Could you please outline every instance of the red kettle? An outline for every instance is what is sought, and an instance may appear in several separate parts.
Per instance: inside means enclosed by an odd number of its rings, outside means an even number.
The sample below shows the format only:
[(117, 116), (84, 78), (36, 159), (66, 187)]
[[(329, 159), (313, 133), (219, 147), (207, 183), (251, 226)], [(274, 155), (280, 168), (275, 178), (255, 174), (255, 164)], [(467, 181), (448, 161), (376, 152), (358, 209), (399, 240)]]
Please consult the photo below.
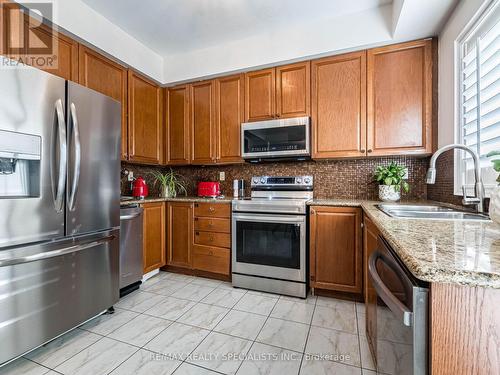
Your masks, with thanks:
[(148, 187), (145, 180), (141, 177), (139, 177), (135, 179), (133, 183), (132, 194), (134, 198), (144, 199), (148, 194)]

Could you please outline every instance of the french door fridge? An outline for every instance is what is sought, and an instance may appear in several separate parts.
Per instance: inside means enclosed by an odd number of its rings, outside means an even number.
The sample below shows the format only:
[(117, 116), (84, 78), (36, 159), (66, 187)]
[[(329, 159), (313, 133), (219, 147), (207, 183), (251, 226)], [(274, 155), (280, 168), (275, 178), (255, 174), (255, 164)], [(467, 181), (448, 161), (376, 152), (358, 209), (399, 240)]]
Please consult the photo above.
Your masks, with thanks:
[(62, 334), (112, 306), (119, 299), (119, 213), (120, 133), (121, 113), (120, 104), (108, 97), (81, 86), (33, 68), (0, 69), (0, 340), (2, 347), (0, 354), (0, 365)]

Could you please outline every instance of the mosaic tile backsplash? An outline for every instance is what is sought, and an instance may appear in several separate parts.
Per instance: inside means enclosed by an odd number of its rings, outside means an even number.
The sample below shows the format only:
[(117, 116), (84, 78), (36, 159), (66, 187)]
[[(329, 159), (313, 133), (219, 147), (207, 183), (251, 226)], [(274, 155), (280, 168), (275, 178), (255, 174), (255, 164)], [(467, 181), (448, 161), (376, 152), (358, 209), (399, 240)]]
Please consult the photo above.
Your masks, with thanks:
[[(387, 157), (364, 159), (271, 163), (210, 166), (203, 167), (197, 166), (172, 167), (173, 170), (183, 177), (187, 184), (188, 195), (196, 195), (196, 186), (199, 181), (218, 181), (219, 172), (225, 172), (225, 181), (221, 182), (222, 193), (227, 196), (232, 196), (232, 180), (237, 179), (245, 179), (246, 195), (250, 195), (250, 180), (252, 176), (269, 175), (283, 176), (310, 175), (314, 176), (314, 192), (315, 198), (330, 198), (367, 199), (374, 200), (378, 199), (378, 185), (373, 182), (373, 173), (377, 165), (387, 165), (393, 161), (408, 167), (409, 176), (410, 192), (403, 195), (403, 199), (427, 199), (427, 186), (425, 182), (425, 176), (430, 158), (402, 157)], [(135, 177), (140, 176), (146, 179), (150, 192), (150, 196), (159, 196), (159, 187), (154, 185), (154, 179), (149, 173), (153, 170), (168, 170), (169, 167), (158, 167), (138, 165), (122, 162), (122, 171), (126, 169), (133, 172)], [(130, 186), (122, 172), (122, 195), (131, 195)]]

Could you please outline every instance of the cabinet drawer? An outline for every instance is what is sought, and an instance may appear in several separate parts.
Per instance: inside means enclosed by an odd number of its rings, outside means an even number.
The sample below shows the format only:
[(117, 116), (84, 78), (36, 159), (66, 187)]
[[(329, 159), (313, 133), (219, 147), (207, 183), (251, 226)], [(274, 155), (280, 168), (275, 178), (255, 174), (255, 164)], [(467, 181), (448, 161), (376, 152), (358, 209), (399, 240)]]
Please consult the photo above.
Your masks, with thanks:
[(230, 219), (210, 218), (200, 218), (196, 217), (194, 220), (194, 227), (195, 231), (206, 231), (226, 233), (230, 233)]
[(213, 246), (229, 248), (231, 247), (231, 238), (229, 233), (203, 232), (205, 231), (195, 231), (194, 242), (200, 245)]
[(229, 204), (217, 203), (195, 203), (194, 207), (194, 215), (197, 217), (211, 217), (226, 218), (230, 218), (231, 209)]
[(216, 273), (227, 275), (229, 275), (230, 267), (230, 250), (223, 248), (213, 247), (197, 245), (193, 245), (193, 269)]

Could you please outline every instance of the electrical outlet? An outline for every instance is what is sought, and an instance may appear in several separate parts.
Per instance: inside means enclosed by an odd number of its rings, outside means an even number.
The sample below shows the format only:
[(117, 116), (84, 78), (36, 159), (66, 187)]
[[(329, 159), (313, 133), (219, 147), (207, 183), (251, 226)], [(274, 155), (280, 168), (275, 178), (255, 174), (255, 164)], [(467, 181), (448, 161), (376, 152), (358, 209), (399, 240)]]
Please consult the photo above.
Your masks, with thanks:
[(405, 173), (403, 177), (404, 180), (408, 180), (409, 179), (408, 172), (408, 168), (406, 168), (408, 167), (404, 168)]
[(221, 171), (223, 172), (219, 172), (219, 180), (221, 181), (225, 181), (225, 172)]
[(134, 180), (134, 176), (132, 171), (129, 171), (127, 177), (128, 181), (132, 181)]

